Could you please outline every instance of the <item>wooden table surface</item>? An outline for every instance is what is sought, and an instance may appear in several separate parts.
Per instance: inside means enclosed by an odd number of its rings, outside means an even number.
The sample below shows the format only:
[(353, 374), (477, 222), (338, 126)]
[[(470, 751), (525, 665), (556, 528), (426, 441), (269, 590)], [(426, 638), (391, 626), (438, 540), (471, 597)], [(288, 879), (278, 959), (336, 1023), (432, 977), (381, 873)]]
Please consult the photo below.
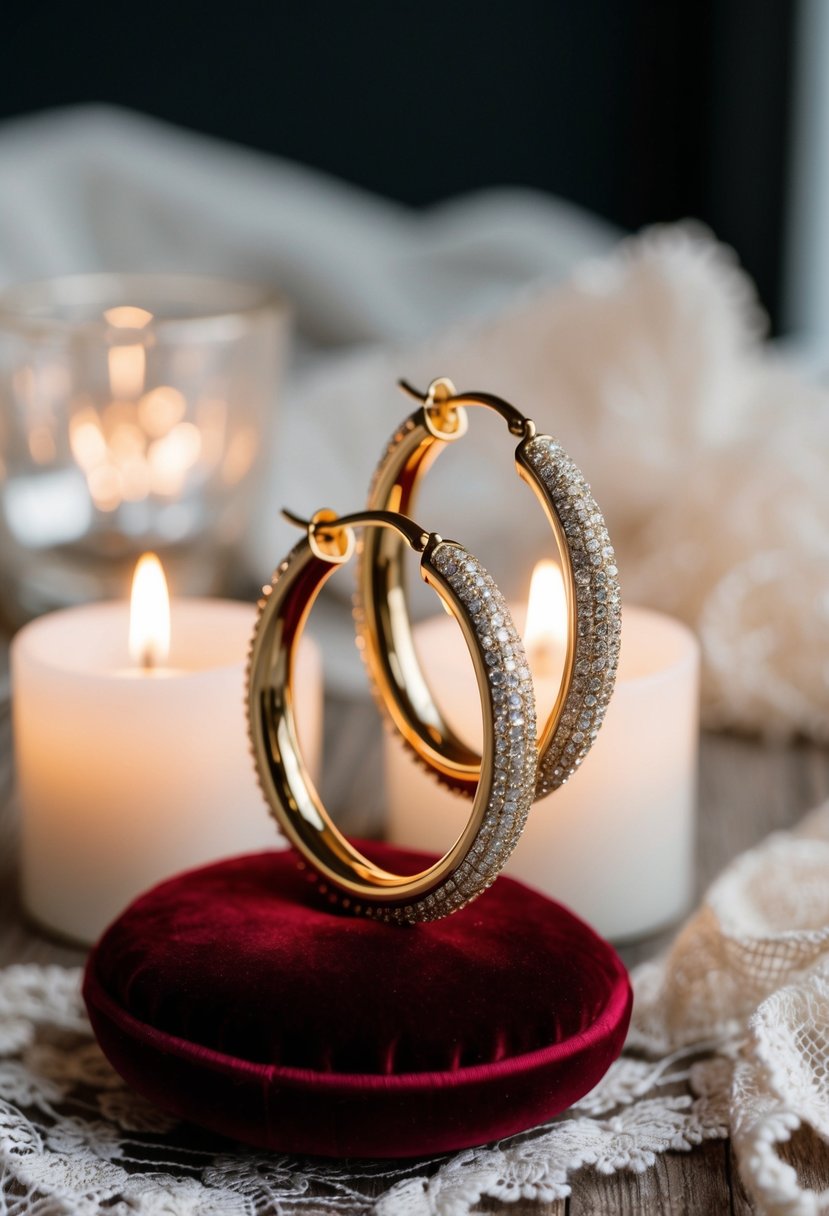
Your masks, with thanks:
[[(729, 859), (775, 829), (788, 827), (807, 810), (829, 797), (829, 751), (805, 744), (767, 746), (754, 741), (712, 735), (702, 737), (698, 858), (699, 885), (701, 890)], [(753, 1210), (740, 1184), (729, 1143), (710, 1142), (690, 1152), (666, 1154), (644, 1175), (620, 1174), (604, 1178), (586, 1170), (575, 1176), (571, 1199), (553, 1204), (484, 1204), (481, 1211), (544, 1216), (596, 1216), (613, 1213), (647, 1216), (658, 1213), (743, 1216)], [(383, 791), (377, 777), (380, 754), (376, 717), (370, 703), (331, 700), (326, 713), (326, 779), (322, 792), (342, 825), (355, 834), (371, 835), (379, 829)], [(16, 825), (13, 803), (9, 796), (11, 777), (8, 715), (4, 707), (0, 715), (0, 965), (23, 961), (75, 965), (83, 962), (83, 952), (49, 940), (25, 921), (19, 906), (16, 878)], [(787, 1157), (814, 1186), (829, 1187), (829, 1155), (815, 1138), (800, 1133), (786, 1149)], [(620, 950), (629, 966), (659, 950), (671, 936), (665, 935)]]

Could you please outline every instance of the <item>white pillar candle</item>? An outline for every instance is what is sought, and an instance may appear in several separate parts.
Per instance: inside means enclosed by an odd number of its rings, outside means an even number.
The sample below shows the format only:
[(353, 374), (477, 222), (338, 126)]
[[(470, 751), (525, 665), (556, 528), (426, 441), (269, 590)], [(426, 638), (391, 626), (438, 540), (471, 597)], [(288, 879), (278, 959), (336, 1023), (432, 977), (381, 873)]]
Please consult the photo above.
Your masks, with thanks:
[[(167, 664), (146, 672), (135, 666), (128, 651), (129, 612), (127, 603), (96, 604), (49, 614), (21, 629), (12, 644), (13, 709), (18, 798), (21, 813), (23, 901), (29, 914), (44, 927), (76, 941), (91, 943), (130, 900), (166, 876), (225, 856), (284, 846), (256, 783), (246, 735), (244, 667), (255, 615), (252, 606), (219, 600), (174, 599), (171, 614), (171, 647)], [(318, 761), (322, 718), (321, 663), (316, 645), (304, 637), (298, 657), (296, 688), (298, 729), (308, 767), (314, 772)]]
[[(692, 633), (682, 624), (660, 613), (624, 606), (621, 655), (615, 692), (597, 740), (580, 768), (563, 787), (532, 808), (525, 831), (505, 871), (554, 897), (615, 941), (636, 938), (675, 921), (690, 907), (694, 893), (694, 836), (698, 734), (698, 645)], [(398, 844), (444, 852), (458, 836), (468, 811), (468, 803), (440, 786), (404, 749), (399, 739), (388, 734), (385, 744), (389, 839)], [(468, 743), (480, 747), (480, 707), (471, 665), (454, 622), (443, 616), (415, 626), (415, 643), (428, 681), (449, 722)], [(537, 672), (535, 682), (540, 721), (553, 704), (561, 674), (543, 648), (534, 652), (528, 641), (530, 664)], [(526, 604), (512, 609), (519, 630), (527, 616)]]

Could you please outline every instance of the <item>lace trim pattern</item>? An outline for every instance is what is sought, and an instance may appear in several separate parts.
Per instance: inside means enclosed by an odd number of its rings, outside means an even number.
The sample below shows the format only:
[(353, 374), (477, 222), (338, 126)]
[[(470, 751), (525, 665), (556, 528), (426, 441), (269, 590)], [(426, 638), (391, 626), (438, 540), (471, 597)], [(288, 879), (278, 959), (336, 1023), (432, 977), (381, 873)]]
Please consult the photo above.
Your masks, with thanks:
[(80, 971), (20, 964), (0, 971), (0, 1176), (10, 1214), (38, 1211), (91, 1214), (102, 1210), (169, 1216), (212, 1214), (253, 1216), (265, 1209), (285, 1214), (327, 1210), (346, 1216), (372, 1212), (387, 1216), (468, 1213), (482, 1198), (554, 1200), (569, 1194), (568, 1175), (586, 1165), (608, 1174), (621, 1169), (644, 1171), (667, 1149), (681, 1150), (726, 1133), (726, 1108), (722, 1101), (722, 1060), (693, 1061), (693, 1052), (679, 1052), (657, 1061), (622, 1057), (592, 1093), (561, 1120), (499, 1144), (405, 1165), (312, 1161), (248, 1150), (178, 1123), (129, 1090), (106, 1062), (92, 1038), (80, 998)]

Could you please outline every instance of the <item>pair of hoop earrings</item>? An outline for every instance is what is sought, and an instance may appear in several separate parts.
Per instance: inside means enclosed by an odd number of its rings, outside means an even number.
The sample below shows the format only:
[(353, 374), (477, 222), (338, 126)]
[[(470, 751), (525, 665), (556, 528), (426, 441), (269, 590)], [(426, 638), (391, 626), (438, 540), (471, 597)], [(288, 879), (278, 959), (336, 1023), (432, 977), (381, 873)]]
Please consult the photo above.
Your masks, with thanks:
[[(306, 532), (263, 590), (249, 660), (248, 701), (249, 732), (260, 785), (278, 824), (332, 899), (353, 912), (401, 925), (436, 920), (466, 905), (492, 884), (518, 841), (532, 803), (559, 788), (580, 765), (597, 735), (613, 690), (620, 646), (621, 610), (615, 557), (603, 519), (582, 473), (551, 437), (537, 434), (534, 423), (502, 399), (486, 393), (457, 394), (450, 380), (438, 379), (423, 396), (403, 383), (402, 387), (421, 403), (394, 435), (377, 468), (365, 512), (344, 516), (322, 509), (307, 522), (285, 513)], [(442, 783), (473, 799), (468, 823), (450, 851), (422, 872), (405, 877), (381, 869), (352, 846), (331, 821), (305, 768), (297, 742), (292, 685), (297, 644), (316, 596), (337, 568), (349, 562), (356, 549), (355, 529), (362, 529), (356, 612), (358, 637), (378, 699), (408, 748)], [(563, 571), (568, 617), (564, 671), (557, 699), (545, 721), (537, 725), (533, 683), (523, 646), (505, 600), (491, 576), (463, 545), (422, 529), (409, 517), (420, 484), (434, 458), (468, 431), (467, 406), (481, 406), (499, 413), (518, 442), (514, 459), (519, 476), (531, 487), (552, 529)], [(469, 749), (447, 725), (420, 670), (413, 641), (404, 582), (404, 559), (407, 547), (420, 556), (420, 573), (459, 624), (475, 669), (484, 724), (482, 756)]]

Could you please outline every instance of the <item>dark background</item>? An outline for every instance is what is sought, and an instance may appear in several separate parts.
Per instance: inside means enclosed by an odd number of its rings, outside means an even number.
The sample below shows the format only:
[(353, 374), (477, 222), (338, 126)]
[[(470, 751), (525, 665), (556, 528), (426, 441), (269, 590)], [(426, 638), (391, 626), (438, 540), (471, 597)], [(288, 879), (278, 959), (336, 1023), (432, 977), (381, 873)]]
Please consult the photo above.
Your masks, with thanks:
[(0, 39), (0, 118), (67, 103), (102, 101), (119, 103), (177, 123), (305, 162), (402, 201), (421, 204), (484, 185), (523, 184), (559, 194), (631, 230), (655, 221), (697, 216), (737, 250), (780, 328), (794, 10), (792, 0), (661, 0), (521, 0), (487, 5), (468, 0), (343, 0), (339, 3), (227, 2), (218, 7), (175, 0), (90, 0), (80, 5), (33, 1), (5, 11)]

